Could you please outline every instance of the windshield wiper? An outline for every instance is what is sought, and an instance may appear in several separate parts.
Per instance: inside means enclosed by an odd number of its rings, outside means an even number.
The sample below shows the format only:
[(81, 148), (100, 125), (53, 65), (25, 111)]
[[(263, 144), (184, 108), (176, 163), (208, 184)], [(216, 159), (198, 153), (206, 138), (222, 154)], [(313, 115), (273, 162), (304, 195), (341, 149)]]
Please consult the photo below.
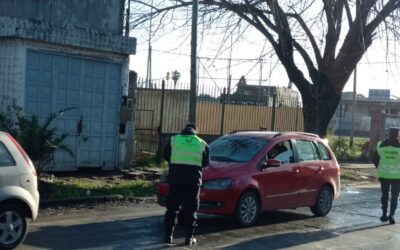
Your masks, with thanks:
[(211, 156), (211, 160), (217, 161), (228, 162), (240, 162), (236, 160), (228, 157), (222, 156)]

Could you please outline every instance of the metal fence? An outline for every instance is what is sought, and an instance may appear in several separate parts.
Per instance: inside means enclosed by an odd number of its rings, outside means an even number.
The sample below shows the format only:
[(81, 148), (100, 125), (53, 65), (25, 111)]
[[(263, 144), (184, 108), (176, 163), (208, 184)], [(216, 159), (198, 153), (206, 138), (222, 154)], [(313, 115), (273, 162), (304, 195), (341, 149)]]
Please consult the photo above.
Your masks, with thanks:
[[(197, 89), (196, 124), (199, 134), (217, 136), (239, 130), (254, 130), (263, 129), (281, 131), (303, 131), (303, 118), (302, 107), (299, 96), (289, 89), (281, 88), (268, 88), (256, 86), (242, 86), (231, 93), (218, 86), (200, 85)], [(138, 79), (135, 95), (136, 102), (135, 113), (135, 154), (154, 153), (159, 149), (159, 142), (162, 134), (168, 134), (179, 133), (188, 121), (189, 105), (189, 84), (170, 81), (165, 81), (164, 88), (161, 80), (149, 83), (142, 79)]]

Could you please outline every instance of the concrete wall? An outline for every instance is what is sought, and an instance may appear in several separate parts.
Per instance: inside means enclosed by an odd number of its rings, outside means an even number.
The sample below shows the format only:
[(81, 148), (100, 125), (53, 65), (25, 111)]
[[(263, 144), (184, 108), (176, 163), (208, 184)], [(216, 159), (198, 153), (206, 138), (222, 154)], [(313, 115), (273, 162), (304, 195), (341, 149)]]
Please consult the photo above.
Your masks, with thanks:
[(123, 85), (122, 87), (123, 91), (127, 91), (129, 58), (127, 56), (104, 52), (85, 50), (48, 44), (43, 42), (18, 39), (0, 39), (0, 110), (5, 111), (8, 105), (12, 104), (13, 100), (16, 100), (19, 106), (23, 107), (24, 103), (25, 89), (25, 72), (27, 51), (32, 50), (43, 51), (47, 52), (92, 59), (120, 63), (122, 64), (121, 81)]
[(23, 18), (51, 22), (57, 24), (63, 24), (78, 27), (106, 31), (115, 34), (122, 34), (124, 4), (125, 0), (0, 0), (0, 16), (5, 16)]
[(125, 54), (135, 54), (136, 44), (136, 39), (95, 30), (65, 25), (55, 25), (52, 23), (44, 21), (36, 21), (29, 19), (25, 19), (13, 17), (8, 17), (0, 16), (0, 37), (16, 37), (25, 39), (38, 40), (54, 44), (64, 45), (103, 51)]
[(21, 41), (18, 42), (14, 40), (6, 39), (0, 39), (0, 111), (6, 112), (12, 104), (14, 99), (16, 101), (17, 105), (22, 106), (24, 102), (24, 88), (23, 84), (25, 80), (25, 63), (24, 63), (26, 54)]

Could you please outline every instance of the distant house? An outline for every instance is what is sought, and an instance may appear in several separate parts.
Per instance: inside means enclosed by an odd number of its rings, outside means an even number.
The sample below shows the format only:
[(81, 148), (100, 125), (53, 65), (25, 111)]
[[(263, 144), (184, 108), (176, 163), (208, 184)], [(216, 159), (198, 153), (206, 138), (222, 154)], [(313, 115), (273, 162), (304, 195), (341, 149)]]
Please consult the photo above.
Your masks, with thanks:
[[(386, 119), (385, 127), (400, 127), (400, 121), (399, 117), (400, 113), (400, 101), (397, 99), (390, 99), (390, 90), (370, 90), (368, 98), (360, 94), (357, 94), (356, 99), (355, 122), (355, 135), (362, 137), (369, 137), (371, 126), (371, 118), (370, 109), (379, 107), (383, 108), (388, 116)], [(352, 100), (353, 92), (343, 92), (341, 102), (336, 111), (329, 124), (328, 129), (334, 129), (338, 134), (349, 135), (352, 127)]]
[(273, 97), (276, 93), (277, 106), (296, 107), (299, 105), (299, 94), (295, 91), (290, 88), (284, 87), (273, 86), (251, 85), (247, 85), (244, 78), (242, 77), (238, 84), (235, 92), (229, 95), (221, 95), (223, 101), (225, 96), (226, 103), (237, 104), (255, 105), (266, 106), (272, 106), (273, 101)]
[(96, 0), (75, 1), (57, 0), (0, 0), (0, 110), (5, 111), (15, 101), (28, 114), (34, 114), (43, 120), (48, 114), (65, 108), (74, 107), (75, 109), (67, 112), (56, 121), (57, 133), (69, 133), (68, 146), (74, 153), (74, 157), (58, 152), (53, 163), (54, 170), (75, 170), (81, 167), (100, 167), (106, 170), (112, 170), (121, 163), (120, 146), (120, 116), (121, 96), (127, 94), (129, 77), (129, 55), (135, 53), (136, 39), (123, 36), (123, 31), (125, 0), (100, 1)]

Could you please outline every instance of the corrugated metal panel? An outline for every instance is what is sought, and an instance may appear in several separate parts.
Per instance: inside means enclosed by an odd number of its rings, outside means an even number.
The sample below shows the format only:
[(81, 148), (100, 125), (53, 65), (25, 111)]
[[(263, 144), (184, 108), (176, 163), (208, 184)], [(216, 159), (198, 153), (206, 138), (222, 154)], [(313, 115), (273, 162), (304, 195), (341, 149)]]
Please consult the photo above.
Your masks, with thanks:
[[(74, 108), (58, 118), (55, 125), (58, 133), (69, 133), (70, 137), (67, 140), (68, 145), (76, 156), (72, 157), (65, 153), (57, 153), (54, 164), (57, 170), (70, 170), (82, 166), (101, 166), (106, 169), (112, 169), (116, 163), (118, 132), (118, 117), (121, 92), (121, 66), (117, 64), (99, 61), (32, 51), (28, 51), (27, 60), (27, 68), (25, 110), (30, 114), (37, 114), (42, 121), (51, 113), (66, 108)], [(82, 118), (82, 132), (77, 134), (77, 125)]]

